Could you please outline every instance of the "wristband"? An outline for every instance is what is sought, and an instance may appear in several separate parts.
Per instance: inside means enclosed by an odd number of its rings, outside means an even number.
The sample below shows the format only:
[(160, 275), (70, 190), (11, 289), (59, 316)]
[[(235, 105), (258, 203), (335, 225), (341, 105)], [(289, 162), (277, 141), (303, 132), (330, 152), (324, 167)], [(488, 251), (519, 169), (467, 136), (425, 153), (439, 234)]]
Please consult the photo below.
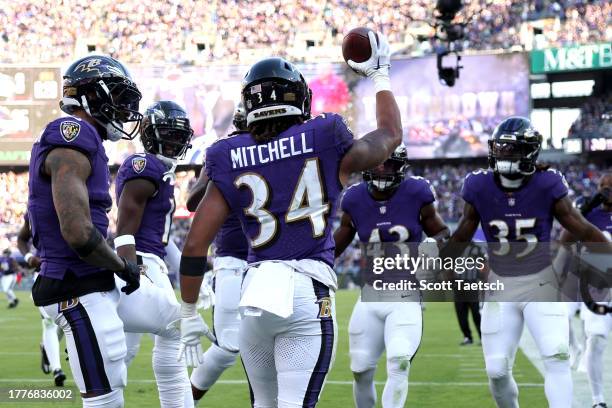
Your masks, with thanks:
[(388, 68), (385, 73), (381, 72), (377, 70), (369, 77), (374, 83), (375, 93), (383, 91), (391, 91), (391, 85), (390, 78), (388, 74)]
[(196, 315), (196, 303), (187, 303), (183, 301), (181, 301), (181, 318), (188, 318)]
[(205, 272), (206, 266), (206, 256), (201, 257), (197, 257), (181, 256), (180, 265), (179, 272), (180, 270), (180, 275), (187, 276), (203, 276)]
[(29, 252), (24, 255), (24, 259), (27, 264), (29, 264), (30, 259), (34, 256), (31, 252)]
[(77, 254), (80, 258), (84, 258), (90, 255), (104, 239), (98, 230), (94, 226), (91, 230), (87, 241), (84, 245), (72, 248)]
[(115, 238), (114, 241), (115, 248), (118, 248), (122, 246), (131, 245), (135, 245), (135, 240), (133, 235), (131, 235), (125, 234), (127, 235), (122, 235)]

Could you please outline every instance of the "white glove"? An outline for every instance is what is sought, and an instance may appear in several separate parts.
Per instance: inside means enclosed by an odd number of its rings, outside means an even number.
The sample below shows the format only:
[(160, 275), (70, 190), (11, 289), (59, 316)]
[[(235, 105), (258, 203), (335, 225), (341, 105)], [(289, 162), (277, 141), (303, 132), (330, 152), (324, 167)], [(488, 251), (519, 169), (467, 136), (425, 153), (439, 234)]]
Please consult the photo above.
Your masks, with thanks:
[(370, 58), (366, 61), (358, 63), (351, 60), (347, 61), (348, 65), (359, 74), (367, 77), (373, 80), (376, 92), (391, 90), (389, 74), (390, 62), (390, 50), (387, 38), (381, 32), (377, 33), (378, 37), (378, 43), (376, 39), (376, 35), (373, 31), (369, 31), (368, 34), (372, 51)]
[(201, 309), (206, 310), (215, 304), (215, 295), (211, 285), (212, 279), (212, 272), (207, 272), (204, 277), (200, 290), (199, 296), (197, 304), (197, 309)]
[(200, 337), (204, 335), (213, 343), (216, 339), (200, 315), (196, 310), (196, 304), (182, 303), (181, 310), (180, 330), (181, 334), (181, 343), (179, 349), (178, 361), (184, 356), (187, 367), (196, 367), (203, 363), (203, 356), (202, 347), (200, 341)]

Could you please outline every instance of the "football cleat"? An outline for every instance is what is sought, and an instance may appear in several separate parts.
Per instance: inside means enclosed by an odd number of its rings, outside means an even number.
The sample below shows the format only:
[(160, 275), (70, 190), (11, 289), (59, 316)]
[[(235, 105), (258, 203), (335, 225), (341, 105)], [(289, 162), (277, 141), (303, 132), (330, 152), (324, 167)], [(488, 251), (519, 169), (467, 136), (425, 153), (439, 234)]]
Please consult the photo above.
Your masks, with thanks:
[(460, 344), (460, 346), (472, 345), (473, 344), (473, 340), (470, 338), (466, 337)]
[(19, 299), (17, 298), (16, 297), (13, 301), (8, 304), (8, 309), (17, 307), (18, 303), (19, 303)]
[(49, 374), (51, 371), (50, 364), (43, 344), (41, 343), (40, 342), (41, 360), (41, 370), (42, 370), (44, 374)]
[(63, 387), (64, 385), (64, 381), (66, 380), (66, 376), (62, 370), (60, 369), (56, 369), (53, 373), (54, 377), (54, 381), (56, 386), (59, 387)]

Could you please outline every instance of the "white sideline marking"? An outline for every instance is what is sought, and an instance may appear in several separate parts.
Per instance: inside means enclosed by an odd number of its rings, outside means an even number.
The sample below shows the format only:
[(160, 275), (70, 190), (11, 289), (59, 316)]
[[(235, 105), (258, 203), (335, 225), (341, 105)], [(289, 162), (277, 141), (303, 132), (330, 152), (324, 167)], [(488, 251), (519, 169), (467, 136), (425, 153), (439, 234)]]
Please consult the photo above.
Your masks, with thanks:
[[(488, 386), (488, 382), (409, 382), (409, 386), (446, 386), (457, 387), (470, 386), (479, 387)], [(49, 383), (50, 379), (36, 378), (16, 378), (12, 379), (0, 379), (0, 383)], [(130, 383), (135, 384), (154, 384), (156, 380), (150, 379), (140, 379), (138, 380), (128, 379), (128, 388)], [(247, 380), (218, 380), (215, 384), (247, 384)], [(353, 381), (329, 380), (325, 384), (336, 385), (352, 385)], [(543, 387), (544, 383), (519, 383), (518, 385), (522, 387)], [(384, 385), (386, 382), (379, 381), (375, 381), (375, 385)]]

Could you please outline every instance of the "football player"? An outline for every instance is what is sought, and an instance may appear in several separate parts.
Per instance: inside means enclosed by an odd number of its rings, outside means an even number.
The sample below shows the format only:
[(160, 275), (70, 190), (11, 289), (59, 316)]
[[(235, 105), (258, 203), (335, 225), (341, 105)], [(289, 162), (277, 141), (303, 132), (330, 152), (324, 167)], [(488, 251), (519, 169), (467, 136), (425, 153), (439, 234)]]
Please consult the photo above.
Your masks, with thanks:
[[(401, 144), (384, 163), (363, 173), (363, 181), (348, 188), (342, 198), (341, 205), (342, 213), (340, 225), (333, 234), (336, 245), (335, 256), (339, 256), (352, 241), (356, 233), (362, 243), (400, 242), (421, 243), (423, 231), (427, 236), (442, 240), (448, 239), (449, 231), (438, 214), (434, 206), (435, 197), (430, 183), (421, 177), (405, 177), (408, 164), (406, 148)], [(356, 408), (374, 408), (377, 399), (374, 378), (377, 362), (386, 349), (387, 380), (382, 395), (382, 407), (387, 408), (399, 408), (404, 406), (408, 391), (408, 376), (411, 362), (421, 342), (422, 328), (422, 312), (419, 298), (412, 301), (363, 301), (363, 295), (355, 304), (349, 325), (349, 350), (353, 375), (353, 392)], [(424, 245), (435, 245), (432, 241)]]
[(122, 322), (117, 313), (119, 292), (115, 284), (115, 273), (128, 284), (120, 290), (128, 294), (138, 289), (140, 274), (137, 264), (118, 256), (106, 242), (108, 223), (107, 211), (111, 208), (112, 200), (109, 193), (110, 175), (103, 140), (131, 139), (135, 136), (141, 116), (137, 111), (141, 95), (126, 68), (115, 59), (100, 55), (90, 55), (73, 62), (64, 73), (63, 92), (60, 108), (69, 115), (50, 122), (33, 146), (29, 168), (29, 188), (28, 211), (34, 246), (39, 250), (41, 269), (32, 289), (34, 304), (43, 307), (45, 311), (64, 331), (72, 374), (81, 393), (84, 406), (123, 407), (123, 389), (126, 383), (126, 345)]
[[(187, 370), (184, 361), (176, 358), (180, 344), (180, 332), (172, 323), (180, 319), (180, 307), (168, 276), (167, 266), (163, 260), (166, 255), (166, 246), (170, 238), (173, 214), (175, 209), (174, 190), (175, 170), (178, 159), (184, 157), (193, 134), (187, 115), (183, 108), (171, 101), (158, 101), (149, 106), (144, 113), (140, 129), (140, 137), (145, 153), (136, 153), (125, 159), (117, 174), (115, 192), (118, 205), (117, 236), (114, 241), (117, 253), (124, 258), (144, 266), (140, 289), (132, 296), (121, 296), (118, 311), (128, 335), (128, 362), (132, 359), (137, 351), (141, 333), (155, 334), (155, 345), (153, 349), (153, 367), (158, 388), (161, 407), (182, 407), (193, 406)], [(117, 278), (117, 287), (124, 284)]]
[[(545, 370), (545, 392), (550, 408), (570, 407), (572, 399), (572, 383), (569, 359), (568, 320), (564, 303), (528, 301), (537, 288), (550, 287), (554, 277), (548, 247), (553, 217), (578, 238), (587, 242), (606, 242), (603, 234), (579, 214), (567, 196), (567, 185), (561, 173), (552, 169), (546, 169), (536, 164), (543, 137), (525, 117), (511, 117), (501, 122), (494, 131), (489, 141), (489, 164), (491, 169), (471, 172), (465, 179), (461, 195), (465, 201), (462, 218), (449, 241), (460, 247), (468, 245), (480, 222), (489, 243), (489, 281), (520, 282), (521, 292), (513, 302), (494, 302), (494, 293), (484, 305), (481, 325), (483, 349), (491, 393), (499, 407), (518, 407), (518, 387), (512, 375), (513, 362), (524, 325), (530, 330), (543, 359)], [(523, 243), (513, 247), (509, 243)]]
[[(56, 386), (63, 386), (66, 378), (65, 374), (61, 368), (60, 357), (60, 347), (59, 343), (63, 334), (54, 321), (48, 316), (43, 308), (39, 306), (39, 310), (42, 320), (42, 343), (40, 344), (41, 354), (41, 368), (44, 374), (48, 374), (52, 372), (54, 377), (54, 382)], [(18, 233), (17, 240), (17, 246), (29, 267), (39, 271), (41, 263), (41, 258), (30, 251), (30, 241), (32, 236), (31, 231), (28, 213), (26, 212), (23, 225)]]
[[(591, 389), (594, 408), (607, 408), (604, 398), (603, 373), (604, 372), (603, 357), (608, 339), (608, 335), (612, 327), (612, 315), (608, 314), (602, 315), (596, 314), (586, 308), (582, 308), (581, 313), (584, 323), (586, 338), (586, 350), (585, 354), (587, 373)], [(605, 174), (599, 179), (598, 192), (591, 202), (600, 202), (593, 209), (585, 211), (585, 218), (603, 232), (608, 241), (612, 241), (612, 174)], [(567, 244), (576, 240), (569, 231), (563, 231), (559, 242)]]
[(350, 173), (371, 168), (383, 162), (400, 143), (402, 135), (400, 114), (390, 87), (388, 44), (383, 34), (370, 34), (372, 57), (363, 63), (350, 62), (352, 68), (373, 80), (377, 103), (377, 130), (356, 141), (342, 118), (334, 113), (310, 118), (311, 92), (303, 76), (294, 65), (281, 58), (267, 58), (253, 65), (243, 80), (242, 96), (247, 117), (248, 132), (219, 140), (209, 147), (206, 158), (206, 172), (210, 180), (203, 200), (199, 205), (182, 254), (180, 273), (181, 277), (182, 311), (181, 333), (188, 363), (198, 364), (201, 357), (199, 337), (202, 333), (202, 318), (194, 312), (209, 245), (232, 210), (237, 213), (250, 244), (249, 261), (252, 265), (246, 272), (240, 300), (241, 318), (239, 347), (256, 407), (315, 407), (333, 361), (336, 339), (334, 292), (337, 287), (335, 274), (332, 268), (334, 244), (328, 217), (334, 214), (338, 196)]
[(11, 250), (7, 248), (5, 249), (0, 257), (0, 286), (3, 292), (6, 294), (8, 302), (8, 308), (14, 308), (18, 305), (19, 301), (14, 292), (13, 288), (16, 282), (16, 275), (19, 269), (19, 267), (15, 259), (12, 257)]
[[(239, 351), (238, 334), (240, 323), (239, 307), (240, 291), (243, 273), (247, 266), (248, 244), (237, 215), (231, 214), (226, 220), (217, 234), (214, 241), (216, 250), (213, 268), (213, 280), (212, 287), (214, 291), (215, 306), (213, 308), (213, 330), (216, 340), (203, 355), (203, 364), (198, 366), (192, 371), (191, 380), (193, 398), (197, 403), (216, 381), (225, 370), (234, 364)], [(195, 212), (199, 203), (203, 197), (209, 180), (203, 167), (196, 184), (191, 189), (187, 202), (187, 207), (189, 211)], [(246, 119), (243, 108), (239, 106), (234, 115), (233, 123), (237, 130), (234, 134), (238, 134), (246, 129)]]

